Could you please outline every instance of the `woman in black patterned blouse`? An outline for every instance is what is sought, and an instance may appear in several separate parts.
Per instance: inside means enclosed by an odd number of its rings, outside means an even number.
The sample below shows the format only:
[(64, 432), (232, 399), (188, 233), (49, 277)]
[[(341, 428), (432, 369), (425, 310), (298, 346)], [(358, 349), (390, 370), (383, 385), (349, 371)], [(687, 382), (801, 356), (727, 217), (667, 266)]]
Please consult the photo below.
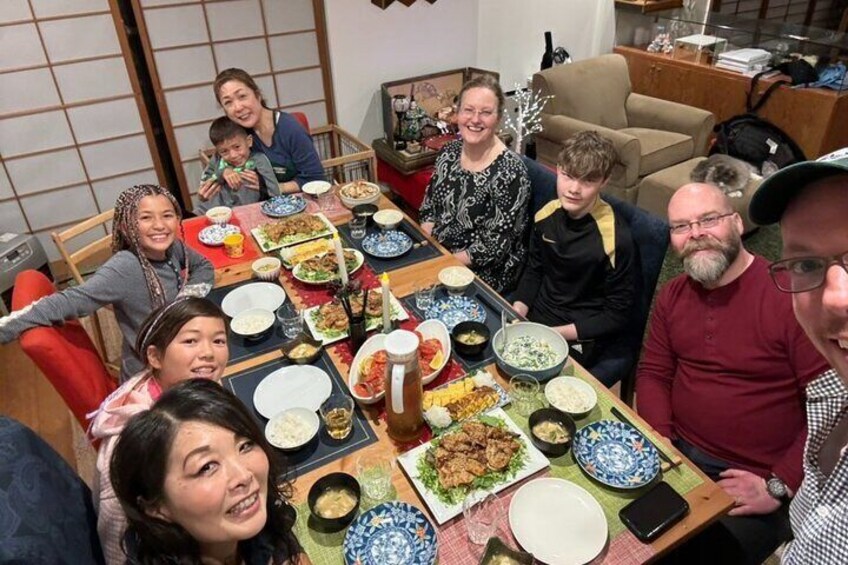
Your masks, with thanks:
[(477, 275), (499, 292), (510, 291), (516, 284), (527, 255), (527, 240), (528, 212), (531, 195), (527, 170), (520, 157), (508, 149), (495, 133), (503, 112), (504, 96), (500, 85), (490, 76), (482, 75), (467, 82), (459, 93), (458, 124), (462, 140), (448, 143), (439, 155), (419, 213), (422, 228), (450, 250), (459, 261), (475, 271)]

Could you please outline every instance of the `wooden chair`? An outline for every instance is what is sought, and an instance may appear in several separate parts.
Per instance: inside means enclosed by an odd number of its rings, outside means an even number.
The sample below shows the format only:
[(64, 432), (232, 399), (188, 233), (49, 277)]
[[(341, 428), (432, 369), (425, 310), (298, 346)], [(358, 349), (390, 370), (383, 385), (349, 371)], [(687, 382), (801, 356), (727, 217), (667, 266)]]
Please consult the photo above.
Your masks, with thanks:
[[(94, 264), (96, 260), (111, 254), (110, 246), (112, 237), (109, 231), (114, 215), (114, 209), (101, 213), (61, 232), (52, 232), (51, 236), (67, 266), (77, 284), (82, 284), (84, 280), (81, 270), (81, 266)], [(101, 312), (106, 315), (114, 317), (110, 309), (107, 314), (103, 311), (94, 313), (90, 318), (94, 342), (107, 368), (116, 375), (120, 372), (120, 362), (110, 359), (109, 350), (105, 339), (104, 322), (100, 316)], [(68, 250), (68, 242), (101, 226), (106, 229), (107, 234), (73, 252)], [(112, 320), (108, 320), (109, 326), (116, 327)]]

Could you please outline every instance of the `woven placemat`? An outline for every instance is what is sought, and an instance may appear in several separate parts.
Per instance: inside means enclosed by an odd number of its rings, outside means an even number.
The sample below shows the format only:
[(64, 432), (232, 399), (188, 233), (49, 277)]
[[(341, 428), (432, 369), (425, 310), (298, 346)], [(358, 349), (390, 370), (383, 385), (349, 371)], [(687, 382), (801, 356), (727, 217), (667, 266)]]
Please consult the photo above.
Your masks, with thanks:
[[(588, 491), (601, 504), (608, 522), (611, 539), (615, 537), (626, 530), (618, 515), (620, 509), (645, 492), (648, 487), (628, 491), (609, 488), (588, 477), (577, 464), (570, 450), (565, 456), (550, 459), (552, 476), (572, 481)], [(586, 378), (577, 371), (575, 375), (594, 387), (598, 395), (598, 403), (587, 417), (576, 421), (578, 429), (592, 422), (603, 419), (617, 420), (610, 411), (613, 404), (608, 391), (603, 385)], [(703, 483), (703, 479), (684, 463), (663, 473), (662, 480), (666, 482), (682, 495)], [(507, 413), (524, 432), (529, 434), (528, 417), (519, 415), (511, 404), (505, 408)], [(656, 445), (661, 445), (657, 437), (638, 422), (636, 427)], [(575, 373), (569, 364), (564, 372)]]

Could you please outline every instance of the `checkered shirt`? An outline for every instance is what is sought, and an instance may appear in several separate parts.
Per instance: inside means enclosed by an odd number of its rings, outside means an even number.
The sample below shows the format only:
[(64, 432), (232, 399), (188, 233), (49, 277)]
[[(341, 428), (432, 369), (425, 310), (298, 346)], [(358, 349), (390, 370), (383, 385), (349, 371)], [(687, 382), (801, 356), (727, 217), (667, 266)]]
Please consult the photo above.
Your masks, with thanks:
[(794, 539), (783, 555), (782, 564), (789, 565), (813, 564), (818, 565), (848, 565), (848, 453), (843, 452), (829, 477), (824, 476), (818, 467), (818, 454), (829, 433), (842, 417), (847, 417), (848, 390), (836, 372), (831, 369), (809, 384), (806, 391), (807, 397), (808, 438), (804, 458), (804, 480), (790, 507), (790, 516)]

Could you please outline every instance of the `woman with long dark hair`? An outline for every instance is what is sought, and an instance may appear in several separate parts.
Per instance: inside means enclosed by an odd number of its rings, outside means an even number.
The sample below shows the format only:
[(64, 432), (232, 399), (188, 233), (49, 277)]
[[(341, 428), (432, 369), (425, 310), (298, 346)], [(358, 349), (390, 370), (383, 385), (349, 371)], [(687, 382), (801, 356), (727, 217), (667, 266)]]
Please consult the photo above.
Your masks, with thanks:
[(92, 438), (101, 442), (98, 453), (94, 491), (94, 501), (98, 516), (98, 531), (107, 564), (123, 564), (126, 558), (120, 546), (126, 526), (124, 515), (112, 489), (109, 474), (109, 463), (119, 435), (131, 417), (140, 412), (147, 411), (163, 393), (180, 382), (195, 378), (206, 378), (218, 388), (229, 357), (225, 316), (218, 306), (205, 299), (188, 297), (181, 298), (154, 311), (147, 319), (139, 331), (136, 347), (138, 355), (146, 360), (146, 368), (111, 394), (93, 415), (89, 432)]
[(227, 563), (253, 565), (310, 564), (293, 532), (296, 514), (289, 502), (292, 486), (284, 480), (284, 469), (256, 423), (241, 402), (232, 394), (208, 380), (196, 379), (179, 384), (164, 394), (151, 409), (132, 418), (123, 430), (111, 462), (112, 484), (128, 520), (125, 548), (130, 564), (178, 563), (183, 564)]

